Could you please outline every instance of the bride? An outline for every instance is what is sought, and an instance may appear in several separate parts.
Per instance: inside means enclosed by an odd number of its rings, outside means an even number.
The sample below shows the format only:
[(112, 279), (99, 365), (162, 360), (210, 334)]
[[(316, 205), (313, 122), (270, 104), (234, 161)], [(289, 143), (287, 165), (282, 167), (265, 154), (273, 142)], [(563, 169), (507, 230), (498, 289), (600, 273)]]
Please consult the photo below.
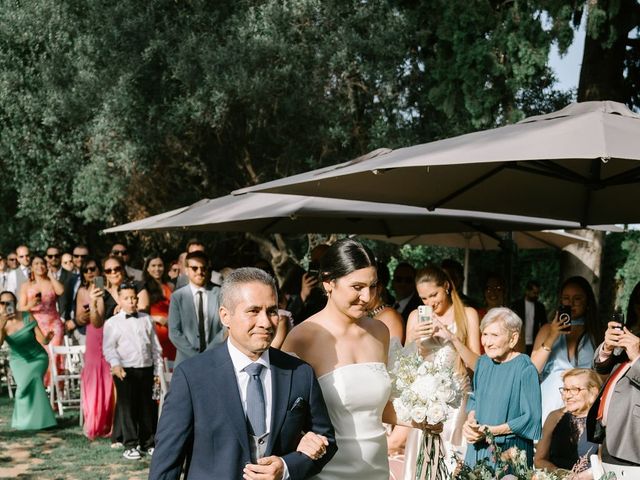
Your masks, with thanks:
[(389, 342), (389, 331), (383, 323), (367, 316), (367, 311), (376, 289), (376, 260), (368, 249), (355, 240), (343, 239), (331, 246), (322, 258), (320, 272), (322, 283), (327, 295), (327, 304), (324, 309), (294, 328), (285, 340), (282, 350), (294, 353), (313, 367), (322, 391), (336, 435), (336, 441), (339, 446), (337, 453), (316, 478), (318, 480), (335, 480), (347, 478), (357, 480), (389, 480), (386, 435), (382, 422), (398, 424), (395, 413), (390, 402), (391, 382), (386, 370)]
[[(468, 372), (473, 370), (480, 352), (479, 318), (475, 309), (464, 306), (447, 274), (438, 266), (430, 266), (417, 272), (416, 277), (416, 289), (424, 304), (433, 308), (433, 318), (431, 322), (418, 322), (417, 309), (410, 314), (407, 326), (407, 344), (417, 340), (420, 351), (425, 359), (450, 366), (469, 379)], [(466, 442), (462, 435), (462, 429), (466, 416), (466, 399), (470, 390), (470, 382), (467, 380), (466, 393), (460, 406), (444, 424), (441, 438), (443, 442), (445, 458), (449, 459), (447, 466), (450, 474), (457, 467), (451, 456), (452, 452), (463, 460), (466, 448)], [(414, 429), (409, 434), (405, 449), (405, 465), (403, 479), (414, 480), (417, 453), (422, 441), (422, 432)]]

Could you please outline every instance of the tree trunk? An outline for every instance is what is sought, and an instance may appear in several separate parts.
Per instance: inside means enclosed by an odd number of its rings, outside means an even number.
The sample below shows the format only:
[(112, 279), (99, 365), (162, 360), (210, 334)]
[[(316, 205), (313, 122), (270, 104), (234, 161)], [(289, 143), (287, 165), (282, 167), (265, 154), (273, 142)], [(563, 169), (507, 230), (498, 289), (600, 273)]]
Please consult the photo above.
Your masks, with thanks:
[[(626, 49), (628, 33), (633, 27), (634, 13), (637, 8), (637, 0), (590, 0), (590, 17), (596, 9), (600, 12), (606, 12), (606, 16), (596, 29), (587, 28), (577, 98), (578, 102), (610, 100), (626, 103), (630, 100), (629, 92), (626, 91), (624, 78)], [(570, 245), (564, 249), (561, 261), (561, 280), (576, 275), (581, 275), (590, 282), (597, 297), (600, 297), (600, 281), (604, 236), (604, 232), (589, 230), (577, 230), (576, 234), (590, 239), (591, 243)]]

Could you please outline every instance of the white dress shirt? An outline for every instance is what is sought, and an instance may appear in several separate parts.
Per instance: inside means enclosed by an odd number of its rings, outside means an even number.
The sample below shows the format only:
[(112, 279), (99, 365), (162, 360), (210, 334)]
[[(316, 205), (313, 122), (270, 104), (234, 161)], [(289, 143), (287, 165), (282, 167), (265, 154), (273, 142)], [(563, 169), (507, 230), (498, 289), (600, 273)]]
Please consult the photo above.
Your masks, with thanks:
[(204, 319), (205, 336), (207, 340), (209, 336), (209, 321), (207, 313), (208, 313), (208, 301), (207, 290), (203, 287), (198, 287), (189, 281), (189, 287), (192, 293), (196, 315), (196, 320), (198, 320), (197, 316), (198, 312), (198, 299), (197, 292), (202, 292), (202, 300)]
[[(250, 375), (243, 370), (252, 363), (258, 363), (264, 366), (260, 374), (260, 379), (262, 383), (265, 403), (265, 423), (267, 430), (265, 436), (260, 438), (267, 439), (271, 432), (271, 423), (272, 401), (273, 397), (269, 353), (267, 349), (257, 360), (253, 361), (243, 353), (233, 344), (231, 339), (228, 339), (227, 345), (234, 369), (243, 408), (246, 417), (247, 407), (247, 389)], [(289, 479), (289, 474), (286, 462), (282, 459), (284, 466), (283, 480)], [(250, 445), (251, 449), (254, 446)]]
[(154, 375), (159, 376), (162, 372), (162, 349), (156, 335), (154, 326), (150, 316), (140, 312), (137, 318), (133, 317), (126, 318), (126, 312), (122, 311), (106, 321), (104, 325), (103, 340), (103, 353), (106, 360), (112, 367), (119, 366), (126, 368), (135, 368), (154, 367)]

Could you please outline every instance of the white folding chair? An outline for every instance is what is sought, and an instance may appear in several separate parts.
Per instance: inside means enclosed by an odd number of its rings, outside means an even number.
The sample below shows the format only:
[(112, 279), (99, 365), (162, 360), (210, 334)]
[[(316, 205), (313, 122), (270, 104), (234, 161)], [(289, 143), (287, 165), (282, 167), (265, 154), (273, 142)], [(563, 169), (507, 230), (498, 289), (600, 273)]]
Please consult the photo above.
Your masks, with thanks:
[(16, 386), (15, 382), (13, 378), (9, 362), (9, 347), (4, 343), (0, 349), (0, 392), (2, 383), (4, 383), (7, 387), (9, 398), (12, 399), (14, 395), (14, 391)]
[[(56, 346), (49, 344), (50, 358), (50, 363), (49, 368), (51, 377), (50, 394), (50, 399), (52, 408), (57, 407), (58, 413), (61, 417), (64, 412), (64, 408), (79, 408), (79, 424), (83, 425), (82, 404), (82, 393), (80, 376), (84, 362), (85, 345), (70, 345)], [(64, 355), (64, 372), (58, 372), (57, 366), (57, 356)]]

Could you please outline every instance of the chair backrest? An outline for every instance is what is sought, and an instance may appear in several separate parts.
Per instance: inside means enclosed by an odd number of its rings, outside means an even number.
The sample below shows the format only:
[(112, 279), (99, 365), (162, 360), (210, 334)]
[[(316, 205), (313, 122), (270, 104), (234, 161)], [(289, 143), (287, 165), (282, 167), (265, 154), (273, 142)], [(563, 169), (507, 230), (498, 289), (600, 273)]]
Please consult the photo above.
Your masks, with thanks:
[(79, 373), (84, 365), (84, 355), (86, 351), (86, 345), (65, 345), (61, 346), (49, 344), (49, 349), (53, 358), (54, 358), (58, 355), (64, 355), (65, 359), (65, 369), (71, 373)]

